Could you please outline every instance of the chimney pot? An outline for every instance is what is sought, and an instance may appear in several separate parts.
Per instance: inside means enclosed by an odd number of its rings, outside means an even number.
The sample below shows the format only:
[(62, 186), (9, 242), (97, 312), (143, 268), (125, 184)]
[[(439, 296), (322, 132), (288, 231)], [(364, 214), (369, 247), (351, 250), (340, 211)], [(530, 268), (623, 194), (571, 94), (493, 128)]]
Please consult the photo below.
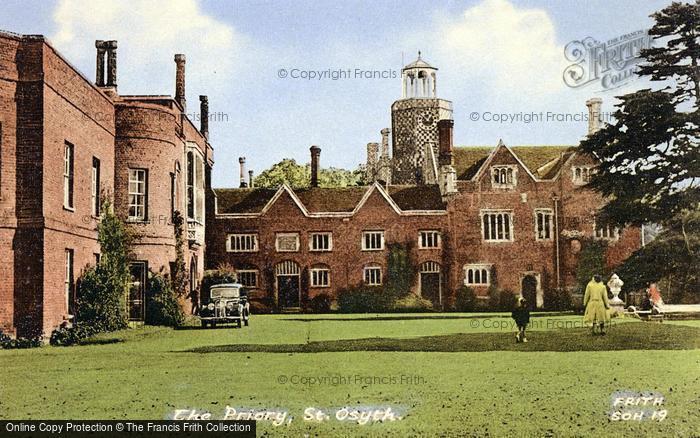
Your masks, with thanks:
[(248, 173), (248, 186), (251, 188), (255, 187), (254, 186), (254, 172), (253, 170), (249, 170)]
[(105, 45), (103, 40), (95, 40), (95, 46), (97, 50), (96, 57), (96, 77), (95, 81), (96, 85), (101, 87), (105, 85), (105, 54), (106, 50)]
[(186, 58), (184, 54), (177, 54), (173, 57), (176, 64), (176, 81), (175, 100), (179, 103), (182, 108), (183, 112), (186, 112), (185, 84), (185, 70)]
[(383, 158), (386, 157), (388, 158), (389, 154), (389, 138), (390, 130), (389, 128), (385, 128), (380, 131), (382, 137), (381, 150), (381, 155)]
[(239, 167), (240, 177), (240, 188), (244, 188), (248, 186), (247, 185), (245, 177), (245, 166), (246, 158), (244, 157), (239, 157), (239, 163), (240, 169)]
[(204, 95), (199, 95), (200, 105), (200, 131), (207, 141), (209, 137), (208, 125), (209, 111), (208, 101), (208, 97)]
[(602, 98), (592, 98), (586, 101), (586, 105), (588, 108), (588, 135), (591, 135), (595, 133), (600, 130), (601, 120), (601, 112)]
[(319, 160), (320, 158), (321, 148), (315, 145), (310, 147), (311, 157), (311, 187), (318, 187)]

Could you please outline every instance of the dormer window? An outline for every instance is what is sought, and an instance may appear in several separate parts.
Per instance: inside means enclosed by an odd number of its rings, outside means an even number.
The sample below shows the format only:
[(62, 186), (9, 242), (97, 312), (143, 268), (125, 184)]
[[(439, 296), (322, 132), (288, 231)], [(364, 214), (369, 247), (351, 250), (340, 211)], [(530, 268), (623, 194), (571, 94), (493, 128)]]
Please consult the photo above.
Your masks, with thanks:
[(493, 188), (515, 188), (517, 181), (517, 167), (515, 166), (505, 165), (507, 166), (491, 166), (491, 179)]
[(591, 176), (594, 172), (593, 168), (589, 166), (572, 166), (572, 179), (575, 184), (580, 185), (587, 184), (590, 180)]

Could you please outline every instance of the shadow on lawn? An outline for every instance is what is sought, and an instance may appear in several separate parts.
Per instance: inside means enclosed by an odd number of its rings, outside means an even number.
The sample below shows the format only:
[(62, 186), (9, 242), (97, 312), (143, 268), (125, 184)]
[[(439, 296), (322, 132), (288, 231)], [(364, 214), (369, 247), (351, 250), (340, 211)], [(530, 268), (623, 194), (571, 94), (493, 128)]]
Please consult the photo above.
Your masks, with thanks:
[[(481, 314), (460, 316), (458, 315), (432, 315), (424, 313), (418, 313), (414, 315), (380, 316), (374, 316), (374, 314), (367, 314), (367, 316), (363, 316), (327, 318), (322, 317), (318, 318), (306, 318), (298, 317), (280, 318), (280, 320), (287, 321), (303, 322), (307, 323), (321, 321), (340, 322), (363, 321), (391, 321), (414, 320), (463, 320), (493, 318), (510, 318), (510, 312)], [(570, 312), (540, 312), (532, 313), (532, 317), (570, 316), (576, 313)]]
[(545, 351), (562, 352), (585, 351), (636, 350), (680, 350), (700, 348), (700, 328), (683, 326), (640, 323), (630, 323), (612, 327), (605, 336), (591, 336), (589, 330), (585, 328), (530, 332), (529, 343), (516, 343), (514, 336), (510, 331), (445, 335), (410, 338), (372, 338), (311, 342), (304, 344), (236, 344), (202, 347), (184, 351), (198, 353), (253, 352), (280, 353), (307, 353), (365, 351), (422, 352), (474, 352), (497, 351)]

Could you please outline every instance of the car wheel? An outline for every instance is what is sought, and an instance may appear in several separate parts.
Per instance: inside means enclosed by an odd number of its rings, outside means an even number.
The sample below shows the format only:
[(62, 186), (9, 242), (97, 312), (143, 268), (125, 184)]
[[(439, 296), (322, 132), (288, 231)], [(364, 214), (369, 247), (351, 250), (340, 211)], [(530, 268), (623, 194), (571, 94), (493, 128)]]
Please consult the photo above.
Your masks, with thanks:
[(216, 322), (213, 321), (211, 322), (210, 323), (211, 328), (216, 328)]
[(208, 322), (206, 321), (201, 321), (201, 325), (203, 328), (207, 328), (208, 326)]
[(243, 314), (243, 321), (245, 326), (249, 326), (249, 322), (250, 316), (249, 311), (246, 309)]
[(241, 329), (240, 328), (242, 327), (242, 323), (241, 319), (238, 319), (237, 322), (237, 328)]

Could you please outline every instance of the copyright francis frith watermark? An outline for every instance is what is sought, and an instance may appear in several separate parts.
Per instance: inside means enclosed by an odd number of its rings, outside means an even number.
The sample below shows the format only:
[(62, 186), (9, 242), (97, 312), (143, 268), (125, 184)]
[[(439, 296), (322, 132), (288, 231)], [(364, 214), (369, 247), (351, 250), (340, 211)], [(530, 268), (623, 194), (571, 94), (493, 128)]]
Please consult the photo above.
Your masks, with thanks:
[(646, 30), (639, 30), (601, 42), (589, 36), (582, 39), (569, 42), (564, 49), (565, 58), (572, 63), (566, 67), (563, 73), (564, 83), (571, 88), (579, 88), (593, 84), (600, 84), (603, 90), (615, 89), (627, 83), (636, 78), (635, 72), (640, 59), (640, 51), (652, 47), (653, 39)]

